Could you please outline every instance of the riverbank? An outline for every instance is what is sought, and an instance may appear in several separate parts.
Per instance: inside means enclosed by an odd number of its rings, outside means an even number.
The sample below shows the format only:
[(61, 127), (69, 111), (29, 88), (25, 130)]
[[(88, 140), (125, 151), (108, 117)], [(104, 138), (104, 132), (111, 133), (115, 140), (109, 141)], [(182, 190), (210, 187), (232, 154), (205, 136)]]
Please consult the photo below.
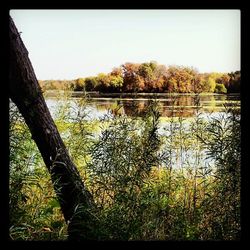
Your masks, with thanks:
[(75, 91), (65, 91), (59, 90), (61, 91), (55, 90), (48, 90), (43, 93), (48, 97), (56, 97), (61, 95), (65, 95), (65, 93), (71, 97), (81, 97), (86, 95), (87, 97), (94, 98), (120, 98), (125, 99), (123, 98), (128, 98), (135, 99), (133, 98), (140, 99), (138, 98), (145, 99), (152, 99), (156, 98), (159, 99), (168, 97), (183, 96), (198, 96), (196, 95), (203, 96), (229, 96), (227, 95), (233, 96), (237, 96), (241, 94), (239, 93), (222, 94), (214, 93), (198, 93), (200, 94), (194, 93), (104, 93), (96, 91), (91, 92)]

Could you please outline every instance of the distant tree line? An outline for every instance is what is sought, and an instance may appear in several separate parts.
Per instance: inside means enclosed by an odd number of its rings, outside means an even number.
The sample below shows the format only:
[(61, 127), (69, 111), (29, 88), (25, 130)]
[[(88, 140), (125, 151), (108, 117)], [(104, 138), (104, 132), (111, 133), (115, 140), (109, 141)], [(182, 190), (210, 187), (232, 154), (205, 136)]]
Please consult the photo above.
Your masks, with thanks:
[(75, 91), (88, 91), (111, 92), (129, 92), (162, 93), (199, 93), (203, 92), (208, 93), (240, 93), (240, 86), (241, 72), (237, 71), (229, 73), (219, 73), (215, 72), (211, 73), (199, 73), (197, 69), (190, 67), (172, 65), (167, 67), (156, 62), (152, 61), (148, 63), (127, 63), (123, 64), (119, 67), (115, 68), (108, 74), (101, 73), (96, 76), (74, 79), (76, 80), (51, 80), (39, 81), (42, 89), (47, 90), (57, 89), (60, 90), (72, 89)]

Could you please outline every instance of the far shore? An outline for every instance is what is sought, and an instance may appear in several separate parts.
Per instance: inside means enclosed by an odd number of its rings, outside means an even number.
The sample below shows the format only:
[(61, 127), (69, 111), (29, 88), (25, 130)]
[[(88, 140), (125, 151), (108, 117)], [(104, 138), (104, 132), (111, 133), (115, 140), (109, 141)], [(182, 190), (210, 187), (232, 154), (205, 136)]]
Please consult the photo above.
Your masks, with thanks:
[(144, 97), (148, 96), (153, 97), (160, 97), (179, 96), (194, 96), (198, 95), (203, 96), (210, 96), (219, 95), (217, 96), (224, 95), (240, 95), (240, 93), (230, 93), (226, 94), (212, 93), (125, 93), (127, 92), (119, 93), (104, 93), (96, 91), (87, 92), (81, 91), (73, 91), (53, 90), (47, 90), (43, 93), (48, 97), (55, 97), (59, 94), (61, 94), (65, 93), (69, 94), (73, 97), (78, 97), (83, 96), (85, 95), (89, 97), (102, 98), (113, 98), (117, 97), (121, 98), (132, 97)]

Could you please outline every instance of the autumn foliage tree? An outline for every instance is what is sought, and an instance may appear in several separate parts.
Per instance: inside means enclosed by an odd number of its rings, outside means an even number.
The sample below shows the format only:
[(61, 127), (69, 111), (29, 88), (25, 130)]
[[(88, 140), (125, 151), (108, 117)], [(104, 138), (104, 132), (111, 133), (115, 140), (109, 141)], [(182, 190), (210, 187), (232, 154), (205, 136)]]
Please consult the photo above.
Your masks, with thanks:
[(228, 73), (220, 73), (216, 72), (208, 73), (199, 73), (198, 70), (192, 67), (173, 65), (167, 66), (159, 64), (153, 60), (149, 62), (139, 63), (126, 62), (119, 67), (114, 68), (110, 73), (100, 73), (96, 76), (81, 78), (71, 81), (57, 81), (53, 80), (39, 81), (39, 82), (43, 89), (68, 89), (64, 86), (73, 85), (73, 90), (78, 91), (95, 91), (112, 93), (129, 92), (134, 92), (138, 93), (142, 92), (149, 93), (224, 93), (236, 93), (240, 91), (240, 81), (241, 75), (239, 71)]

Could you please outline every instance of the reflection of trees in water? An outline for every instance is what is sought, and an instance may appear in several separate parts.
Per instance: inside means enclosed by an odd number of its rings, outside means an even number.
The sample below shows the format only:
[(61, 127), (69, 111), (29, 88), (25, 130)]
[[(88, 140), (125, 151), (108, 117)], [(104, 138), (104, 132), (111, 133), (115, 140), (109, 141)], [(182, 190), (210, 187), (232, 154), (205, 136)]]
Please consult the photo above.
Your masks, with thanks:
[[(178, 96), (175, 98), (173, 98), (172, 103), (173, 101), (173, 106), (194, 106), (195, 102), (194, 101), (194, 97), (192, 96)], [(170, 104), (169, 106), (171, 106)]]
[(213, 95), (211, 96), (201, 96), (200, 99), (201, 106), (206, 110), (211, 112), (214, 111), (218, 111), (218, 107), (221, 107), (223, 109), (224, 105), (223, 107), (224, 104), (227, 100), (227, 96), (225, 95)]
[(138, 101), (132, 100), (134, 101), (124, 101), (123, 104), (124, 113), (128, 116), (142, 116), (145, 112), (149, 103), (148, 103), (147, 99), (146, 101)]
[(118, 115), (125, 114), (124, 109), (122, 102), (122, 100), (114, 100), (116, 101), (106, 102), (102, 102), (94, 103), (97, 110), (100, 111), (105, 111), (110, 110), (113, 115)]
[(189, 108), (176, 109), (172, 110), (168, 108), (165, 107), (165, 110), (164, 108), (162, 113), (161, 111), (162, 117), (172, 117), (170, 116), (177, 117), (193, 117), (195, 114), (195, 109)]
[[(162, 117), (169, 117), (173, 116), (176, 117), (180, 116), (185, 117), (191, 117), (195, 115), (195, 109), (191, 108), (182, 108), (179, 106), (191, 106), (192, 102), (193, 101), (189, 98), (184, 97), (186, 98), (181, 98), (178, 100), (170, 100), (162, 101), (158, 102), (158, 105), (160, 113)], [(124, 112), (127, 116), (142, 116), (146, 111), (149, 101), (139, 101), (134, 103), (130, 102), (123, 102), (123, 106)]]
[[(167, 98), (158, 102), (159, 111), (160, 111), (162, 117), (168, 117), (175, 116), (190, 117), (194, 116), (195, 112), (195, 109), (191, 108), (184, 108), (190, 106), (194, 107), (195, 103), (194, 98), (193, 96), (177, 96), (175, 97)], [(138, 101), (135, 105), (131, 105), (131, 102), (124, 102), (123, 105), (125, 114), (129, 116), (138, 115), (140, 116), (145, 113), (149, 100)]]
[(223, 102), (227, 101), (227, 95), (210, 95), (206, 96), (200, 96), (200, 100), (202, 104), (204, 102), (209, 104), (212, 105), (216, 102), (222, 103)]
[[(191, 117), (195, 115), (196, 109), (196, 103), (197, 97), (185, 95), (175, 96), (163, 98), (160, 98), (160, 101), (158, 103), (160, 112), (162, 117), (172, 117), (170, 116), (179, 117), (179, 116), (186, 117)], [(122, 99), (118, 100), (98, 100), (94, 103), (98, 111), (105, 111), (110, 110), (114, 115), (118, 115), (125, 114), (128, 116), (141, 116), (145, 113), (150, 100), (140, 100), (136, 99), (132, 100), (127, 100)], [(208, 96), (201, 96), (199, 97), (202, 108), (208, 111), (218, 111), (218, 106), (223, 107), (223, 103), (228, 100), (226, 95), (210, 95)]]
[(97, 102), (93, 102), (93, 103), (95, 106), (97, 110), (102, 111), (107, 111), (107, 110), (112, 108), (113, 105), (114, 107), (114, 101), (109, 102), (105, 101), (106, 102), (101, 102), (98, 100)]
[(227, 95), (214, 95), (216, 96), (211, 96), (211, 98), (213, 98), (217, 101), (226, 101), (227, 99)]

